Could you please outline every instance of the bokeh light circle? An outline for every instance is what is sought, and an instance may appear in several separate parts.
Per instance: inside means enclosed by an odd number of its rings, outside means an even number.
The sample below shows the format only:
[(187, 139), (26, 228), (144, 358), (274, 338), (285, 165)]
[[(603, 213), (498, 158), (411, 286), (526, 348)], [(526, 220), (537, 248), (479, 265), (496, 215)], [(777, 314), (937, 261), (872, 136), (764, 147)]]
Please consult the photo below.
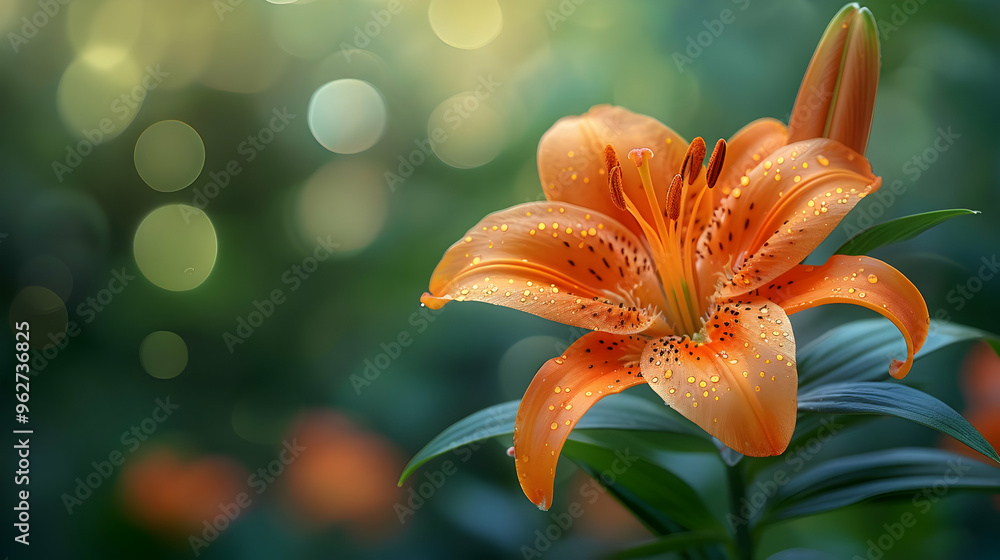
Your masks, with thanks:
[(209, 218), (203, 211), (188, 205), (176, 204), (160, 207), (146, 216), (137, 229), (134, 241), (134, 255), (141, 273), (152, 283), (164, 289), (175, 291), (190, 290), (200, 285), (210, 274), (214, 266), (217, 254), (217, 240), (214, 228)]
[(205, 161), (205, 150), (204, 143), (198, 132), (184, 122), (173, 120), (164, 120), (149, 126), (137, 140), (134, 152), (134, 161), (136, 169), (142, 179), (153, 189), (163, 192), (172, 192), (183, 189), (195, 181), (202, 171)]
[(39, 286), (28, 286), (19, 292), (11, 302), (9, 320), (12, 331), (23, 330), (14, 328), (17, 323), (29, 322), (29, 343), (32, 348), (41, 349), (62, 344), (68, 327), (68, 314), (65, 304), (58, 294), (47, 288)]
[(431, 27), (437, 36), (448, 45), (463, 49), (476, 49), (487, 45), (499, 35), (503, 27), (503, 18), (499, 3), (495, 0), (431, 0), (428, 12)]
[(146, 336), (140, 344), (140, 361), (144, 370), (150, 375), (159, 379), (171, 379), (182, 373), (188, 362), (188, 351), (185, 341), (178, 335), (169, 331), (156, 331)]
[(505, 142), (506, 128), (504, 121), (498, 113), (492, 109), (485, 97), (474, 92), (464, 92), (447, 99), (437, 106), (428, 119), (428, 137), (431, 141), (433, 151), (444, 163), (457, 168), (472, 168), (481, 166), (493, 160), (500, 152)]
[(320, 168), (308, 180), (301, 192), (298, 202), (298, 215), (305, 240), (311, 244), (318, 244), (317, 239), (322, 239), (325, 244), (333, 244), (336, 251), (353, 251), (365, 248), (374, 240), (383, 227), (387, 211), (387, 200), (385, 182), (381, 170), (363, 162), (341, 159)]
[(355, 79), (340, 79), (328, 83), (315, 90), (308, 107), (308, 126), (315, 139), (324, 147), (333, 152), (344, 154), (354, 154), (368, 149), (379, 140), (385, 129), (387, 118), (386, 103), (381, 93), (370, 83)]

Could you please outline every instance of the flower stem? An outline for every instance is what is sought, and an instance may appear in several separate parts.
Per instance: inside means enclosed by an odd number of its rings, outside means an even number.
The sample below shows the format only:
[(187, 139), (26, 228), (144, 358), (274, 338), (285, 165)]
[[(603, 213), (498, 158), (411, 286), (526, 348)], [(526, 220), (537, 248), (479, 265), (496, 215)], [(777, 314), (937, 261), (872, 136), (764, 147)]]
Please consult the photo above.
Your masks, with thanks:
[(743, 461), (734, 465), (726, 467), (729, 489), (730, 519), (738, 520), (732, 522), (736, 548), (736, 557), (742, 560), (752, 560), (754, 549), (749, 527), (749, 520), (743, 518), (740, 513), (741, 501), (745, 496), (745, 470), (742, 465)]

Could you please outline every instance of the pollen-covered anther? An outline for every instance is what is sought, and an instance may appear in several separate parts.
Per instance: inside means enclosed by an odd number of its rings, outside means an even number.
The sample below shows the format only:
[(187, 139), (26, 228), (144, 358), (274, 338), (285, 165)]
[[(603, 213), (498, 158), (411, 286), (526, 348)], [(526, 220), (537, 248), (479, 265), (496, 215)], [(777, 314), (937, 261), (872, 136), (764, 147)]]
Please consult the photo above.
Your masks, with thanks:
[(688, 184), (693, 184), (697, 179), (700, 174), (702, 165), (706, 154), (706, 145), (702, 137), (696, 137), (690, 144), (684, 160), (682, 166), (680, 173), (682, 177), (687, 177)]
[(713, 188), (717, 181), (724, 163), (727, 145), (724, 139), (719, 139), (710, 157), (706, 172), (706, 180), (708, 188)]
[(683, 187), (684, 182), (681, 174), (675, 174), (668, 188), (666, 198), (666, 210), (668, 218), (675, 221), (679, 219)]
[(614, 148), (609, 144), (605, 146), (604, 152), (606, 168), (609, 173), (616, 167), (620, 167), (620, 163)]
[(613, 203), (618, 209), (623, 211), (627, 209), (622, 180), (622, 171), (620, 166), (616, 166), (609, 171), (609, 187)]

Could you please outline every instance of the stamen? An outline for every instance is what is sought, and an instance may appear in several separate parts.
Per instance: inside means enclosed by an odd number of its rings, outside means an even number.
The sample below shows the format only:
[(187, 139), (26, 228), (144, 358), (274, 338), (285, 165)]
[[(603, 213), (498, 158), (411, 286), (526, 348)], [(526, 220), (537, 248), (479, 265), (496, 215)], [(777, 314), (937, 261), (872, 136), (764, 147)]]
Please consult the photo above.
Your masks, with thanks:
[(638, 148), (630, 151), (628, 155), (629, 159), (635, 164), (637, 168), (642, 168), (645, 157), (653, 158), (653, 152), (648, 148)]
[(609, 144), (605, 146), (604, 152), (606, 165), (606, 169), (610, 175), (611, 170), (616, 167), (620, 167), (620, 163), (613, 147)]
[(719, 139), (710, 157), (706, 173), (706, 180), (708, 188), (713, 188), (717, 181), (724, 163), (727, 145), (724, 139)]
[(683, 179), (681, 174), (675, 174), (671, 182), (667, 192), (666, 203), (666, 211), (669, 219), (675, 221), (679, 219), (682, 192), (683, 188)]
[(684, 177), (686, 176), (689, 184), (693, 184), (697, 179), (700, 174), (702, 165), (706, 154), (706, 145), (702, 137), (696, 137), (690, 144), (682, 166), (680, 174)]
[(616, 166), (609, 171), (609, 186), (613, 203), (618, 209), (624, 211), (627, 209), (622, 181), (622, 171), (620, 166)]

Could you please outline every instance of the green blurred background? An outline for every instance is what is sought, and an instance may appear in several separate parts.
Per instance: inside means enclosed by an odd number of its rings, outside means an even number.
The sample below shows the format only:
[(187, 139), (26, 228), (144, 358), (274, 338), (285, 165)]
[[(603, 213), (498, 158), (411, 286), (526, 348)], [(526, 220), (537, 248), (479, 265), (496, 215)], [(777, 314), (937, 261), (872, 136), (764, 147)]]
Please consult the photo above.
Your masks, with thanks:
[[(540, 363), (567, 347), (582, 332), (513, 311), (481, 305), (453, 305), (433, 314), (417, 302), (442, 251), (488, 212), (542, 198), (534, 159), (539, 137), (559, 118), (608, 102), (654, 116), (687, 137), (726, 138), (747, 122), (767, 115), (786, 121), (802, 75), (821, 33), (842, 2), (518, 0), (283, 0), (2, 0), (0, 183), (0, 292), (11, 329), (0, 350), (12, 370), (15, 321), (31, 321), (33, 379), (30, 392), (30, 548), (3, 537), (10, 558), (517, 558), (554, 519), (522, 497), (504, 442), (490, 442), (429, 465), (399, 490), (395, 483), (405, 461), (446, 426), (483, 407), (520, 397)], [(1000, 281), (979, 273), (1000, 247), (1000, 144), (994, 130), (1000, 116), (1000, 5), (989, 0), (869, 2), (881, 29), (883, 66), (868, 157), (885, 182), (881, 194), (868, 198), (812, 257), (817, 263), (861, 227), (914, 212), (957, 207), (983, 210), (876, 254), (908, 275), (924, 294), (932, 315), (998, 332)], [(998, 504), (987, 496), (954, 494), (934, 505), (884, 557), (983, 557), (1000, 546)], [(858, 554), (912, 503), (866, 505), (780, 525), (763, 536), (761, 553), (802, 545), (828, 551), (834, 559)], [(548, 558), (595, 557), (651, 536), (610, 499), (603, 497), (543, 553)], [(966, 346), (917, 364), (909, 382), (967, 411), (968, 376), (1000, 377), (991, 357), (966, 358)], [(903, 445), (948, 445), (927, 430), (887, 419), (843, 434), (822, 452)], [(844, 320), (871, 314), (834, 306), (793, 317), (799, 345)], [(555, 513), (587, 480), (567, 461), (558, 470)], [(16, 456), (8, 451), (3, 486), (4, 531), (14, 522)], [(972, 418), (985, 434), (1000, 434), (1000, 401)], [(4, 374), (4, 429), (14, 429), (14, 375)]]

